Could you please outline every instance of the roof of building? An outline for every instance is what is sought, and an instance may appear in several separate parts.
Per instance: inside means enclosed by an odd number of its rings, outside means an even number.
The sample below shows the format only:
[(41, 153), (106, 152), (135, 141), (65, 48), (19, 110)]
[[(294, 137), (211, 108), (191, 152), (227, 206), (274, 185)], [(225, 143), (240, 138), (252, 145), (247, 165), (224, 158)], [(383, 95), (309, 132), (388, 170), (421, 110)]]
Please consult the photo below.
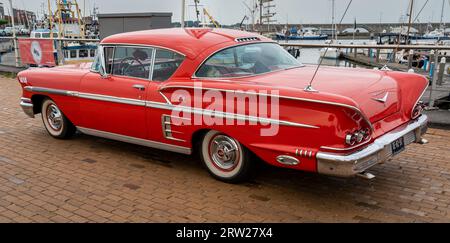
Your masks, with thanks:
[(98, 14), (97, 17), (100, 18), (113, 18), (132, 17), (169, 17), (173, 16), (173, 13), (169, 12), (144, 12), (142, 13), (114, 13)]
[[(229, 29), (194, 28), (172, 28), (170, 29), (159, 29), (125, 33), (113, 35), (104, 39), (101, 44), (119, 44), (146, 45), (160, 47), (174, 50), (185, 55), (189, 58), (193, 59), (208, 49), (221, 44), (224, 45), (236, 45), (239, 41), (236, 40), (239, 39), (243, 42), (257, 42), (259, 41), (270, 42), (274, 41), (254, 33), (240, 31)], [(246, 39), (244, 38), (256, 37), (258, 39)]]

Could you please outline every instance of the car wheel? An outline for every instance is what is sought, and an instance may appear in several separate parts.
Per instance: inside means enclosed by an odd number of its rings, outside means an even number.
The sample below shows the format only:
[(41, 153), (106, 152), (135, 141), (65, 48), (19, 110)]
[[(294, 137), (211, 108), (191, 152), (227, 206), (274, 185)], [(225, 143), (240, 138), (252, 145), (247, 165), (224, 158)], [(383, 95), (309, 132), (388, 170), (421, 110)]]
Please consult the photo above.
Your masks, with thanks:
[(217, 131), (209, 131), (204, 137), (201, 143), (200, 154), (202, 161), (209, 172), (213, 177), (219, 180), (230, 183), (237, 183), (246, 180), (250, 176), (252, 165), (253, 165), (250, 151), (243, 146), (236, 140), (231, 137)]
[(48, 132), (52, 137), (60, 139), (64, 139), (69, 138), (74, 135), (76, 131), (75, 127), (67, 118), (62, 112), (53, 100), (49, 99), (45, 99), (42, 104), (42, 119), (45, 127)]

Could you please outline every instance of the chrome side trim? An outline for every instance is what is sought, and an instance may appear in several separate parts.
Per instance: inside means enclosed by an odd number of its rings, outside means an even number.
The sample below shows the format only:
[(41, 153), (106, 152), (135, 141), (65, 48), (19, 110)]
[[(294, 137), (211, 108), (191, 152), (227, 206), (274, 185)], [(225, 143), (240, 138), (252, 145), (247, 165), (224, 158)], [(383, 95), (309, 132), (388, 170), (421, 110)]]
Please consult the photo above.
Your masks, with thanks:
[(264, 118), (244, 115), (232, 113), (222, 112), (211, 110), (202, 109), (183, 106), (178, 106), (156, 102), (147, 101), (146, 106), (152, 108), (170, 110), (176, 110), (182, 112), (199, 115), (210, 116), (221, 118), (239, 120), (259, 123), (268, 123), (274, 125), (290, 126), (295, 127), (312, 128), (317, 129), (320, 127), (315, 126), (286, 121), (273, 119), (269, 118)]
[(215, 111), (211, 110), (202, 109), (183, 106), (176, 106), (171, 104), (158, 102), (148, 101), (110, 96), (69, 91), (43, 88), (27, 86), (24, 88), (30, 91), (39, 92), (62, 95), (69, 96), (75, 96), (81, 98), (116, 103), (155, 108), (157, 109), (182, 111), (188, 113), (209, 116), (215, 116), (215, 117), (253, 122), (267, 123), (275, 125), (298, 127), (319, 129), (319, 127), (315, 126), (292, 122), (268, 118), (264, 118), (244, 115), (232, 113), (220, 112)]
[(74, 93), (66, 90), (63, 90), (47, 88), (30, 86), (27, 86), (23, 88), (25, 89), (25, 90), (30, 92), (47, 93), (52, 94), (65, 96), (69, 96), (73, 94)]
[(83, 133), (88, 135), (100, 137), (124, 142), (139, 145), (153, 148), (158, 149), (165, 150), (178, 153), (190, 155), (192, 153), (192, 149), (187, 147), (178, 146), (169, 144), (162, 143), (149, 140), (141, 139), (122, 135), (91, 129), (81, 127), (77, 127), (78, 130)]
[(418, 98), (414, 105), (413, 106), (411, 110), (411, 114), (415, 113), (414, 112), (415, 107), (417, 106), (420, 101), (420, 100), (423, 96), (427, 90), (428, 86), (427, 84), (426, 86), (421, 94)]
[(122, 98), (111, 96), (102, 95), (85, 93), (79, 93), (75, 96), (86, 99), (102, 101), (116, 103), (132, 105), (139, 106), (144, 106), (146, 105), (146, 101), (142, 100), (126, 98)]
[(308, 102), (314, 103), (325, 104), (342, 107), (348, 108), (360, 114), (364, 120), (368, 123), (372, 130), (373, 131), (374, 130), (373, 125), (363, 112), (358, 108), (354, 106), (349, 105), (340, 103), (324, 101), (304, 98), (293, 97), (289, 96), (275, 95), (251, 92), (250, 92), (231, 90), (212, 88), (199, 87), (187, 86), (178, 85), (176, 86), (166, 86), (161, 88), (160, 91), (163, 96), (162, 91), (168, 89), (172, 88), (179, 89), (209, 90), (230, 93), (248, 95), (256, 95), (268, 97), (274, 97), (276, 98), (292, 100)]

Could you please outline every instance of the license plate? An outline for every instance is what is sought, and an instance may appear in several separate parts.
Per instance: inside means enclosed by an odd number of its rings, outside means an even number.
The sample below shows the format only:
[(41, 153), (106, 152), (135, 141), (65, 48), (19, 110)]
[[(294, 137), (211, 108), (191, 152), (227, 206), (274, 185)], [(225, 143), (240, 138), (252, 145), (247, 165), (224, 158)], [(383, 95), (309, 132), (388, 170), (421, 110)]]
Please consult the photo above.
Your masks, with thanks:
[(404, 138), (402, 137), (398, 139), (391, 143), (392, 154), (395, 155), (396, 155), (405, 150), (405, 147)]

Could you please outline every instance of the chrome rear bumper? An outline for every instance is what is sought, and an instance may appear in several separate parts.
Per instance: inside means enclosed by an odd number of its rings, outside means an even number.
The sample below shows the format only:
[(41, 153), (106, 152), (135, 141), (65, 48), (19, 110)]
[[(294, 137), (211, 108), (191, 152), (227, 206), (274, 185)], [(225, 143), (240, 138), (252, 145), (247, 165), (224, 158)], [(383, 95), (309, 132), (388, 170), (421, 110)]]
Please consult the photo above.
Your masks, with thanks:
[(422, 141), (422, 135), (426, 132), (428, 119), (426, 115), (422, 115), (422, 116), (413, 121), (394, 130), (378, 138), (374, 142), (364, 149), (348, 155), (339, 155), (330, 153), (320, 152), (316, 155), (318, 173), (335, 176), (344, 177), (350, 177), (362, 173), (374, 165), (385, 162), (390, 158), (394, 156), (391, 147), (391, 143), (402, 137), (406, 146), (412, 143), (418, 143)]
[(25, 114), (31, 118), (34, 118), (34, 106), (31, 100), (32, 99), (26, 98), (21, 98), (20, 106), (21, 106)]

